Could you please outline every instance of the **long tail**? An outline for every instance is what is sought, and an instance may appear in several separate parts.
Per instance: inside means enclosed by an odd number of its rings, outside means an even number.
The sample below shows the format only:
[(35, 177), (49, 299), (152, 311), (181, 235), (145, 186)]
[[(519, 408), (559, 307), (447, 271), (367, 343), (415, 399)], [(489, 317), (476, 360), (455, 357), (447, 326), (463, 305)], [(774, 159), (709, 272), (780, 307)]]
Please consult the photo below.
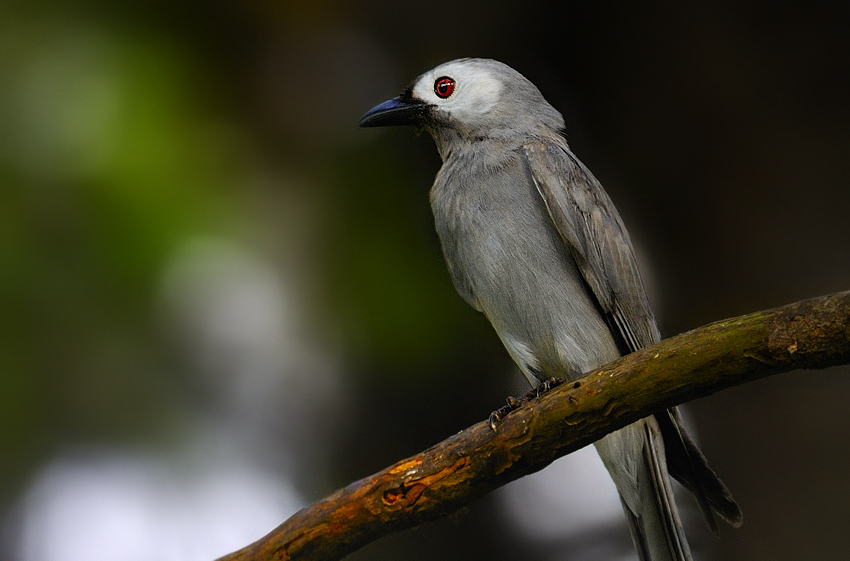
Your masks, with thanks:
[(674, 500), (665, 457), (663, 440), (658, 424), (654, 417), (649, 417), (608, 435), (596, 443), (599, 454), (617, 486), (630, 527), (633, 540), (641, 561), (692, 561), (691, 555)]

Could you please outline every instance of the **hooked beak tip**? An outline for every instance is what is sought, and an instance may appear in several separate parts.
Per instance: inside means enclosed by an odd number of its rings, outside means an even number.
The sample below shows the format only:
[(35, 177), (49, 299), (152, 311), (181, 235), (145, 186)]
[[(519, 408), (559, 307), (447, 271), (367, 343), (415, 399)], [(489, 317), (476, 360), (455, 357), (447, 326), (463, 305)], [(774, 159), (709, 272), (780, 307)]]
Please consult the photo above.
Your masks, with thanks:
[(371, 109), (363, 115), (359, 122), (359, 127), (374, 127), (387, 126), (410, 125), (416, 124), (426, 108), (426, 104), (418, 101), (411, 101), (403, 96), (398, 96), (382, 103)]

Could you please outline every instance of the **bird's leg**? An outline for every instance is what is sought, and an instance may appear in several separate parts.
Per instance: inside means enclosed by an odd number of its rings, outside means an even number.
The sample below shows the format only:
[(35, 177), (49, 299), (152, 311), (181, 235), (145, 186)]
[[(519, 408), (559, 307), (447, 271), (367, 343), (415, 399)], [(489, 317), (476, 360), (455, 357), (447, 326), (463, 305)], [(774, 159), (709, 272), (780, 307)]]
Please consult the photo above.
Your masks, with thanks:
[(564, 378), (551, 377), (540, 384), (522, 396), (518, 399), (512, 396), (508, 397), (505, 405), (491, 413), (489, 417), (489, 427), (495, 432), (499, 423), (511, 412), (517, 409), (523, 404), (544, 394), (565, 381)]

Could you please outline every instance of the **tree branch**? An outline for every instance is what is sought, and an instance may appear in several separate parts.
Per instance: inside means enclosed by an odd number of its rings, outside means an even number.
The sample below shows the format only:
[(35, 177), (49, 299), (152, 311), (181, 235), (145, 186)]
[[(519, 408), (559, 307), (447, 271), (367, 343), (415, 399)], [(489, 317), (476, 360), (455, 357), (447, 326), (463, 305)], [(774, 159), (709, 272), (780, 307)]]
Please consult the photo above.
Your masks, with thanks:
[(668, 407), (773, 374), (801, 368), (822, 368), (850, 362), (850, 291), (718, 322), (671, 338), (620, 359), (577, 380), (562, 385), (508, 414), (494, 433), (485, 420), (412, 457), (350, 485), (296, 513), (267, 536), (219, 561), (314, 560), (337, 560), (380, 537), (452, 513), (473, 500), (509, 482), (546, 467), (549, 463), (641, 418)]

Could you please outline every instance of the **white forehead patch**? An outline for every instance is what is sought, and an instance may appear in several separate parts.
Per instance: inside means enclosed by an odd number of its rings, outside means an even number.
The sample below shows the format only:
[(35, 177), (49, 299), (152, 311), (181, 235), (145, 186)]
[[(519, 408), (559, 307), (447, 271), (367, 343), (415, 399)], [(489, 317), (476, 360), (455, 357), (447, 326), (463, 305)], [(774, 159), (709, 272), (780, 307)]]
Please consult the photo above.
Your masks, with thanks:
[[(440, 66), (422, 75), (413, 88), (413, 96), (430, 104), (435, 105), (460, 121), (470, 120), (485, 114), (491, 110), (499, 101), (503, 84), (486, 69), (474, 64), (466, 64), (462, 61), (455, 61)], [(434, 90), (435, 81), (445, 76), (451, 78), (455, 81), (454, 91), (450, 96), (444, 99), (437, 96)]]

